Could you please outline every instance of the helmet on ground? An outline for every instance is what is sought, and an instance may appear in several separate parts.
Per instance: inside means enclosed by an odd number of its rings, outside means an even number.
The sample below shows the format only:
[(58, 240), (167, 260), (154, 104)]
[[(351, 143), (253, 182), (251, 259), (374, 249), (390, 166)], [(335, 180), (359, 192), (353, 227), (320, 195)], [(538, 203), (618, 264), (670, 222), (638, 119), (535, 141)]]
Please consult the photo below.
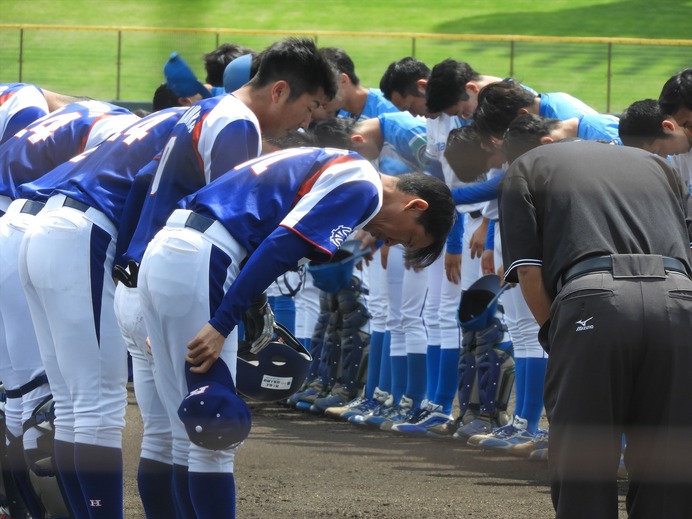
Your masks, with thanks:
[(269, 344), (256, 354), (251, 353), (249, 349), (250, 345), (246, 343), (239, 343), (236, 378), (236, 385), (238, 392), (249, 399), (268, 402), (284, 400), (300, 389), (306, 379), (312, 360), (311, 355), (299, 341), (280, 323), (274, 323), (276, 337)]
[(488, 274), (480, 278), (469, 287), (462, 295), (458, 310), (458, 320), (461, 327), (467, 330), (473, 330), (478, 331), (487, 328), (492, 322), (495, 316), (500, 296), (508, 285), (501, 285), (501, 281), (499, 276), (494, 274)]

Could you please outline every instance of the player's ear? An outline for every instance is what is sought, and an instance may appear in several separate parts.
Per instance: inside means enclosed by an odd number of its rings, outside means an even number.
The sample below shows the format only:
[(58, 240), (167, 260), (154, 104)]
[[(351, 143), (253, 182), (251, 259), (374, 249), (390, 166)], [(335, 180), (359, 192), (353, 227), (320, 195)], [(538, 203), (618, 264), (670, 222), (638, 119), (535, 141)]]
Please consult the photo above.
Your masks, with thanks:
[(551, 136), (547, 135), (540, 138), (540, 143), (541, 145), (553, 143), (554, 141), (554, 140)]
[(365, 143), (365, 139), (362, 134), (352, 133), (350, 136), (350, 141), (351, 145), (361, 145)]
[(520, 108), (517, 113), (517, 115), (520, 115), (529, 114), (529, 110), (526, 108)]
[(421, 212), (424, 212), (429, 206), (428, 202), (422, 199), (417, 198), (411, 200), (404, 205), (404, 210), (413, 210)]
[(288, 83), (284, 80), (278, 80), (272, 84), (271, 89), (271, 96), (272, 102), (278, 102), (283, 99), (287, 99), (290, 94), (290, 87)]
[(673, 120), (669, 119), (665, 119), (661, 124), (662, 130), (663, 128), (664, 133), (671, 133), (675, 131), (677, 125)]
[(474, 81), (470, 81), (466, 83), (465, 89), (469, 92), (477, 95), (480, 89), (477, 83), (473, 82)]
[(416, 81), (417, 88), (419, 93), (424, 96), (427, 87), (428, 81), (428, 79), (422, 78)]

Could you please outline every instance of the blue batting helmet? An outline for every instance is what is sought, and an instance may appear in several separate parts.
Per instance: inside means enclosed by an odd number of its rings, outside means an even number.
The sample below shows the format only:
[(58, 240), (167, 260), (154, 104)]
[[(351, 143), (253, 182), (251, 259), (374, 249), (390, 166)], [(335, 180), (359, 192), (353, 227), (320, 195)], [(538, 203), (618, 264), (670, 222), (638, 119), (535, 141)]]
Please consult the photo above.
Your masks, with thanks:
[(333, 293), (337, 293), (342, 289), (346, 287), (351, 280), (354, 266), (361, 258), (369, 253), (369, 249), (361, 250), (360, 246), (362, 242), (359, 240), (347, 240), (337, 251), (330, 262), (320, 264), (308, 263), (307, 268), (308, 272), (313, 276), (313, 282), (316, 287), (327, 292)]
[(488, 274), (480, 278), (469, 287), (462, 295), (458, 310), (458, 320), (461, 327), (465, 329), (478, 331), (487, 328), (492, 322), (495, 316), (500, 296), (508, 285), (501, 285), (500, 277), (494, 274)]

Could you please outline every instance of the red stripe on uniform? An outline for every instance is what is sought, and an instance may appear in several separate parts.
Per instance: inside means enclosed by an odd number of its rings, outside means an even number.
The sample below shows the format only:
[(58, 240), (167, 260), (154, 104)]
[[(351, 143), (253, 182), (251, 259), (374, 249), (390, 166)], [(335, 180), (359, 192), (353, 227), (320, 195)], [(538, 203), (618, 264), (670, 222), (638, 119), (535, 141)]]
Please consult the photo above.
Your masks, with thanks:
[(293, 208), (303, 196), (310, 191), (325, 170), (331, 166), (356, 160), (355, 158), (344, 155), (329, 162), (324, 165), (314, 174), (303, 182), (297, 192), (292, 204)]

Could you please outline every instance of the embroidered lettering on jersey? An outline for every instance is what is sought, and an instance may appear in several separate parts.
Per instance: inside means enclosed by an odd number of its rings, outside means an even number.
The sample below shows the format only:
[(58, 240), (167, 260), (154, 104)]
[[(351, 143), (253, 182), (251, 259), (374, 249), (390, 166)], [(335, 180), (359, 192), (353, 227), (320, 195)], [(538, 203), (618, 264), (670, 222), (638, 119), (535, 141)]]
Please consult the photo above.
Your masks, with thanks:
[(329, 241), (337, 247), (340, 247), (347, 237), (353, 232), (353, 228), (343, 225), (339, 225), (337, 228), (332, 230)]
[(186, 127), (188, 132), (191, 133), (192, 132), (199, 117), (201, 110), (201, 106), (197, 105), (193, 105), (190, 109), (189, 108), (177, 124), (184, 124)]

